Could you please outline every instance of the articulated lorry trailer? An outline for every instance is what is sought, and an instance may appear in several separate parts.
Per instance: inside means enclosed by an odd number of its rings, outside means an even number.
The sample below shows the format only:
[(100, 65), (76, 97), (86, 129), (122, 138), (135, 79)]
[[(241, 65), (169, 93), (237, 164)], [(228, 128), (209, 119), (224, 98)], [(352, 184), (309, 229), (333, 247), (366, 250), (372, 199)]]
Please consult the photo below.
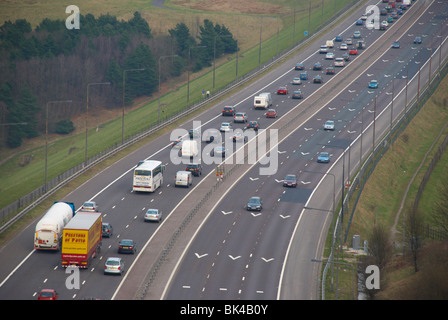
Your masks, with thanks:
[(63, 234), (61, 256), (62, 266), (64, 267), (75, 266), (81, 268), (86, 268), (90, 265), (91, 261), (101, 251), (102, 233), (102, 220), (101, 213), (91, 212), (78, 212), (74, 218), (64, 227)]
[(34, 242), (34, 248), (38, 250), (54, 250), (56, 251), (60, 249), (61, 242), (64, 226), (72, 219), (75, 214), (75, 208), (73, 202), (56, 201), (52, 206), (39, 221), (35, 227)]

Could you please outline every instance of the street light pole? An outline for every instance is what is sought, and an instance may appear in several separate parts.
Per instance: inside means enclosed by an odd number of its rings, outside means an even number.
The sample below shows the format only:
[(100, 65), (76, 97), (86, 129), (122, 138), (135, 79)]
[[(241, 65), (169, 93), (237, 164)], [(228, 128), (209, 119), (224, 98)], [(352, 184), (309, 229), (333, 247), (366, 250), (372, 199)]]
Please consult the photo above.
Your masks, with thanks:
[(189, 86), (190, 80), (189, 82), (190, 72), (190, 65), (191, 49), (194, 48), (204, 48), (207, 46), (196, 46), (192, 47), (189, 47), (188, 56), (187, 80), (187, 108), (189, 104)]
[(123, 71), (123, 83), (122, 102), (122, 140), (121, 142), (123, 145), (124, 141), (124, 124), (125, 106), (125, 84), (126, 72), (131, 71), (142, 71), (146, 69), (142, 68), (139, 68), (141, 69), (128, 69)]
[(214, 92), (215, 88), (215, 73), (216, 55), (216, 41), (217, 37), (232, 37), (232, 35), (215, 35), (214, 40), (213, 60), (213, 85), (212, 92)]
[(47, 191), (47, 178), (48, 152), (48, 114), (49, 104), (52, 103), (70, 103), (73, 101), (71, 100), (64, 100), (60, 101), (51, 101), (47, 102), (46, 107), (46, 120), (45, 139), (45, 173), (44, 190), (45, 194)]
[(158, 66), (159, 64), (158, 80), (159, 84), (158, 89), (158, 124), (160, 121), (160, 104), (161, 86), (161, 59), (164, 58), (172, 57), (176, 57), (179, 55), (167, 55), (159, 57)]
[(110, 85), (110, 82), (104, 82), (102, 83), (89, 83), (87, 86), (87, 90), (86, 107), (85, 126), (85, 157), (84, 166), (88, 165), (87, 164), (87, 160), (88, 140), (88, 112), (89, 94), (89, 90), (90, 86), (97, 85)]

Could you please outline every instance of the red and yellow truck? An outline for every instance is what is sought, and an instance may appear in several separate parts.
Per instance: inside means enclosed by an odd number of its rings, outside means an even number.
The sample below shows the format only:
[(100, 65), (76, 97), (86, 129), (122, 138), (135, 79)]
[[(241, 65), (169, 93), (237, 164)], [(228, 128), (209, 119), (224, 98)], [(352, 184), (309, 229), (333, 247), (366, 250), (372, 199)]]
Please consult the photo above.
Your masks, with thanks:
[(78, 212), (63, 229), (62, 254), (62, 267), (75, 266), (82, 268), (87, 268), (90, 264), (91, 260), (100, 252), (102, 239), (102, 220), (101, 213), (85, 212)]

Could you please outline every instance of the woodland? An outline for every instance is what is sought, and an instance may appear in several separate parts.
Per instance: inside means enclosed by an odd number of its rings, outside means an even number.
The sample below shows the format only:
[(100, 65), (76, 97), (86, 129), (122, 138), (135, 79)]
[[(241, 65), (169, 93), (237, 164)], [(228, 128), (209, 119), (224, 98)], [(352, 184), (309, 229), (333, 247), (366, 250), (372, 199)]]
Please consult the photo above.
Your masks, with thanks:
[[(161, 81), (178, 77), (187, 71), (188, 65), (191, 72), (196, 72), (211, 65), (214, 59), (237, 51), (237, 42), (227, 27), (205, 19), (199, 27), (199, 35), (193, 36), (185, 23), (179, 23), (165, 35), (152, 36), (150, 24), (137, 11), (129, 21), (119, 20), (114, 16), (102, 15), (97, 18), (90, 14), (80, 16), (80, 29), (67, 29), (63, 20), (55, 20), (45, 19), (33, 30), (30, 23), (23, 19), (5, 22), (0, 28), (0, 124), (0, 148), (15, 148), (20, 146), (24, 138), (31, 138), (44, 134), (46, 129), (46, 107), (49, 102), (72, 99), (72, 103), (62, 104), (49, 118), (48, 129), (50, 133), (67, 134), (75, 129), (71, 118), (83, 113), (86, 108), (87, 90), (88, 84), (110, 82), (109, 86), (96, 86), (94, 95), (89, 96), (89, 103), (100, 105), (110, 109), (121, 108), (123, 99), (123, 78), (126, 70), (145, 69), (140, 72), (126, 72), (124, 101), (126, 105), (131, 105), (137, 97), (150, 96), (156, 92), (159, 84), (158, 63), (160, 56), (177, 56), (164, 62), (163, 72), (160, 76)], [(195, 55), (189, 55), (190, 47), (203, 46), (205, 50), (196, 50)]]

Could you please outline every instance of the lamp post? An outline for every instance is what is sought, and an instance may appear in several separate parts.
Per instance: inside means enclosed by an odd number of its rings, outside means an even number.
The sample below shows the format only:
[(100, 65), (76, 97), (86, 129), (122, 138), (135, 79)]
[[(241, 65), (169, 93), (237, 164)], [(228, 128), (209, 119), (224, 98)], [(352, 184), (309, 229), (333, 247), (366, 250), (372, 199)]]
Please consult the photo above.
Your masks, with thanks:
[(232, 37), (232, 35), (215, 35), (214, 38), (214, 42), (213, 59), (213, 85), (212, 92), (214, 92), (215, 88), (215, 73), (216, 55), (216, 41), (217, 37)]
[(49, 104), (58, 103), (70, 103), (73, 101), (71, 100), (63, 100), (61, 101), (51, 101), (47, 102), (46, 107), (46, 120), (45, 139), (45, 172), (44, 189), (45, 194), (47, 191), (47, 178), (48, 152), (48, 114)]
[(87, 86), (87, 90), (86, 107), (85, 126), (85, 159), (84, 163), (85, 167), (87, 165), (87, 161), (88, 139), (88, 112), (89, 94), (89, 90), (90, 86), (97, 85), (110, 85), (110, 82), (103, 82), (101, 83), (89, 83)]
[[(320, 263), (325, 262), (330, 262), (331, 264), (335, 264), (348, 266), (352, 268), (352, 295), (353, 301), (355, 298), (355, 270), (353, 265), (349, 263), (344, 262), (340, 262), (330, 261), (327, 259), (324, 260), (312, 258), (311, 261), (312, 262), (316, 262)], [(322, 291), (321, 296), (322, 294), (322, 300), (325, 300), (325, 273), (322, 278)], [(336, 295), (338, 290), (336, 287)]]
[(160, 121), (160, 109), (161, 105), (160, 104), (161, 86), (161, 59), (166, 58), (172, 57), (176, 57), (179, 55), (167, 55), (159, 57), (158, 64), (158, 80), (159, 84), (158, 89), (158, 124)]
[(140, 68), (138, 69), (128, 69), (123, 71), (123, 83), (122, 102), (122, 140), (121, 142), (123, 145), (124, 141), (124, 124), (125, 106), (125, 84), (126, 72), (133, 71), (141, 71), (145, 70), (144, 68)]
[(190, 67), (190, 63), (191, 49), (196, 48), (206, 48), (206, 46), (195, 46), (193, 47), (189, 47), (188, 56), (188, 62), (187, 79), (187, 108), (189, 104), (189, 85)]

